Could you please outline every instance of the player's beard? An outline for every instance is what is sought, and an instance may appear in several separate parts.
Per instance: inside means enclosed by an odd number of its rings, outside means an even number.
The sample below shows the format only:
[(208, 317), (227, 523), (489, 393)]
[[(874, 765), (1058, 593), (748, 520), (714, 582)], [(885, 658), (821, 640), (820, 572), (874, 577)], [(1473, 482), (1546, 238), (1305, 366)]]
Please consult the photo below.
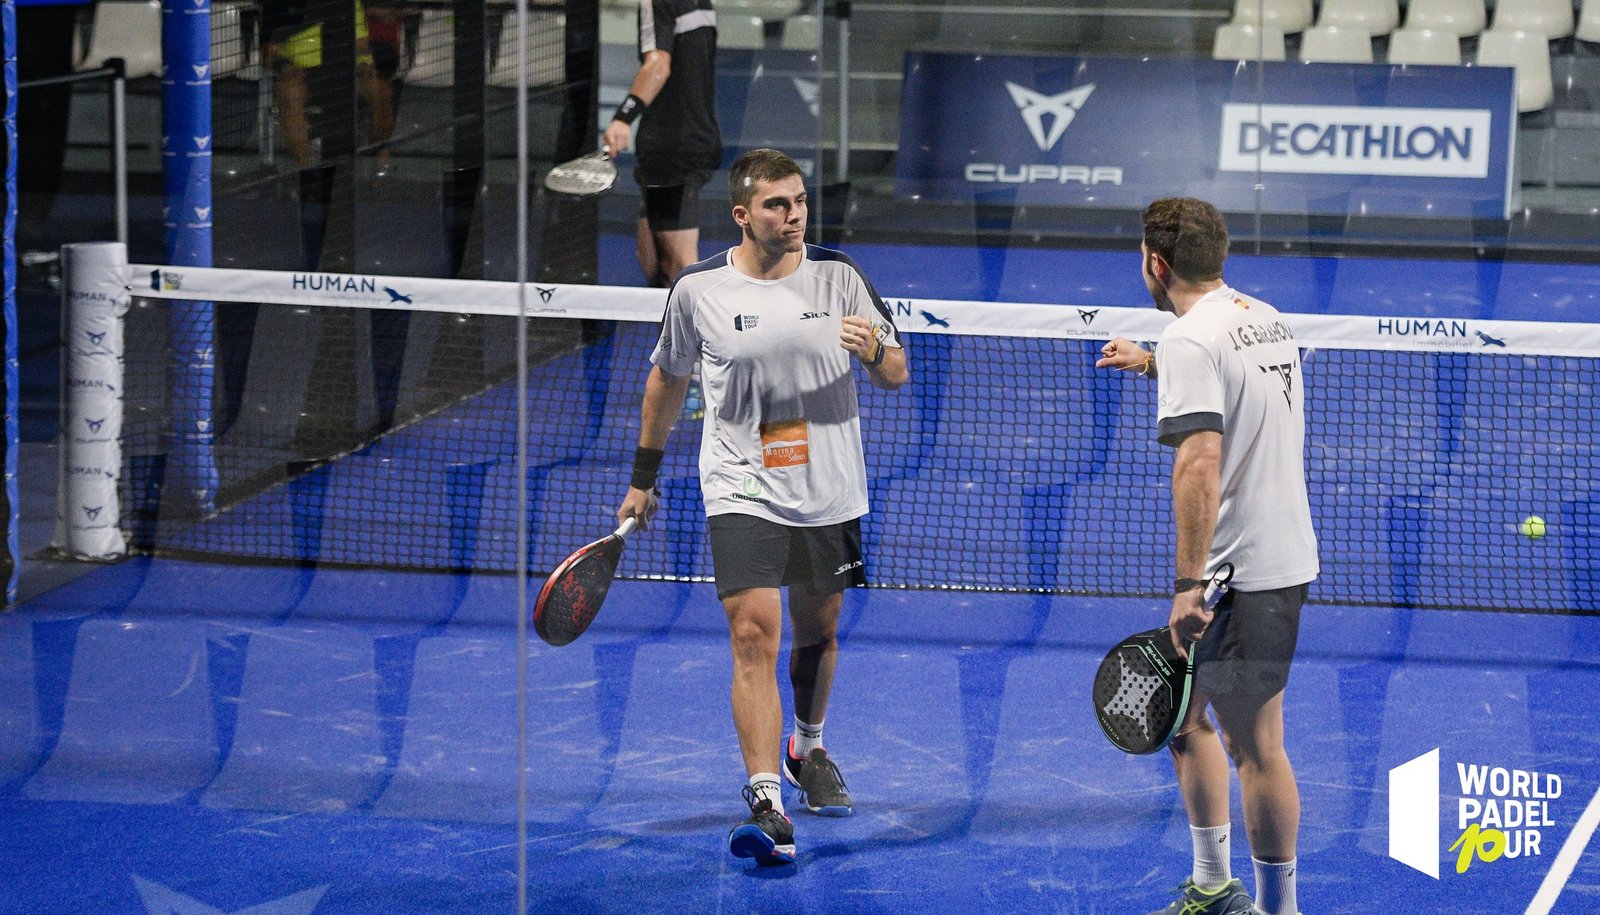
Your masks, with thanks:
[(1175, 306), (1171, 299), (1166, 287), (1154, 274), (1149, 268), (1150, 263), (1147, 254), (1143, 272), (1147, 288), (1156, 308), (1160, 311), (1175, 314)]

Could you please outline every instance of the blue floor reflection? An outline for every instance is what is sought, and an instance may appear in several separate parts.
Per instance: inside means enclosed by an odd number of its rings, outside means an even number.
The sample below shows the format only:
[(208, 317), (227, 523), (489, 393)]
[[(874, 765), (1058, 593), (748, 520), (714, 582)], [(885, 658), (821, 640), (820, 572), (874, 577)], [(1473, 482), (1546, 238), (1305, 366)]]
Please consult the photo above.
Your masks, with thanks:
[[(266, 569), (138, 559), (82, 577), (0, 618), (0, 911), (15, 912), (505, 912), (517, 904), (517, 647), (513, 580), (339, 570)], [(528, 898), (532, 911), (1130, 912), (1158, 908), (1188, 868), (1189, 841), (1169, 762), (1120, 755), (1100, 736), (1088, 704), (1090, 676), (1105, 646), (1165, 615), (1157, 601), (919, 591), (865, 591), (847, 597), (845, 642), (827, 735), (857, 800), (857, 817), (837, 821), (796, 814), (798, 866), (760, 871), (725, 854), (724, 833), (740, 814), (741, 769), (728, 713), (726, 630), (709, 585), (621, 582), (596, 627), (571, 647), (528, 647)], [(1301, 907), (1306, 913), (1524, 911), (1542, 890), (1556, 912), (1600, 912), (1600, 863), (1578, 826), (1600, 787), (1600, 618), (1310, 606), (1289, 698), (1289, 743), (1303, 793)], [(1559, 795), (1543, 798), (1538, 825), (1510, 824), (1493, 775), (1467, 796), (1477, 810), (1493, 801), (1516, 853), (1458, 863), (1464, 771), (1558, 777)], [(1389, 857), (1390, 770), (1438, 749), (1438, 805), (1437, 879)], [(1250, 875), (1246, 845), (1236, 841), (1235, 874)]]

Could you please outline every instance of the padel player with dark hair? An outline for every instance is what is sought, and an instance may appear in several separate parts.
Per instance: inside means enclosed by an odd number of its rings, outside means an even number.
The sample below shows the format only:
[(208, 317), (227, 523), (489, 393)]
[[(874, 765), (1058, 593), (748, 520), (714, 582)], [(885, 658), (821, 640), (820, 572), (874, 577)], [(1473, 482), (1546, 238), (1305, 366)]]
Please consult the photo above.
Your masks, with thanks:
[[(853, 805), (840, 772), (821, 743), (838, 650), (836, 632), (844, 590), (866, 582), (859, 520), (869, 509), (854, 364), (859, 363), (874, 386), (893, 390), (910, 378), (889, 311), (858, 267), (845, 254), (804, 244), (808, 197), (795, 160), (776, 150), (757, 149), (740, 156), (729, 175), (733, 218), (743, 233), (739, 246), (687, 268), (671, 289), (644, 394), (641, 429), (631, 484), (617, 516), (647, 524), (656, 509), (654, 485), (664, 448), (696, 365), (700, 367), (706, 403), (700, 447), (699, 472), (710, 536), (717, 591), (728, 619), (733, 660), (732, 715), (748, 780), (742, 792), (750, 814), (729, 833), (730, 852), (767, 865), (795, 860), (793, 825), (785, 814), (779, 776), (797, 786), (807, 810), (825, 816), (849, 816)], [(795, 733), (786, 740), (776, 670), (782, 634), (784, 585), (794, 635), (788, 672), (794, 695)]]
[(714, 68), (716, 49), (716, 16), (711, 0), (640, 0), (639, 33), (640, 64), (627, 95), (604, 132), (605, 147), (613, 157), (627, 148), (633, 139), (633, 122), (638, 121), (636, 179), (642, 194), (642, 210), (637, 229), (637, 255), (650, 286), (668, 287), (682, 269), (698, 260), (698, 192), (722, 162), (723, 146), (715, 109)]
[[(1252, 911), (1250, 898), (1230, 868), (1229, 756), (1237, 769), (1257, 885), (1255, 906), (1268, 915), (1296, 914), (1296, 845), (1300, 808), (1297, 783), (1283, 744), (1283, 694), (1297, 640), (1300, 609), (1319, 568), (1304, 471), (1304, 403), (1300, 351), (1286, 322), (1273, 306), (1232, 289), (1221, 278), (1229, 240), (1224, 218), (1211, 204), (1190, 198), (1162, 198), (1143, 213), (1142, 275), (1157, 308), (1175, 315), (1153, 354), (1122, 337), (1107, 343), (1096, 365), (1156, 376), (1159, 391), (1158, 440), (1174, 450), (1172, 486), (1177, 534), (1174, 596), (1169, 619), (1175, 646), (1194, 640), (1195, 687), (1188, 713), (1169, 746), (1192, 832), (1194, 866), (1166, 913), (1242, 913)], [(1202, 606), (1204, 580), (1226, 562), (1234, 565), (1232, 589), (1212, 612)]]

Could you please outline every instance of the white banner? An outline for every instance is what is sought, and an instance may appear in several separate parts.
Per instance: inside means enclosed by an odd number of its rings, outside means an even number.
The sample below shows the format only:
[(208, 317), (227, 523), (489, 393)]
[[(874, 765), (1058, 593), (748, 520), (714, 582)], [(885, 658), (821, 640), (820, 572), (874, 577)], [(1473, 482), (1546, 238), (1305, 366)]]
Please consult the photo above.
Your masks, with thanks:
[[(132, 291), (140, 296), (174, 299), (379, 308), (506, 316), (567, 317), (659, 322), (665, 305), (665, 290), (647, 288), (506, 282), (134, 265)], [(1600, 356), (1600, 324), (1477, 320), (1457, 318), (1284, 314), (1302, 348), (1310, 349), (1399, 350), (1474, 352), (1539, 356)], [(1149, 308), (897, 298), (884, 299), (901, 332), (1103, 340), (1121, 335), (1139, 341), (1155, 341), (1172, 317)]]
[(113, 559), (124, 555), (125, 547), (119, 525), (118, 484), (121, 466), (123, 358), (123, 318), (129, 306), (126, 248), (119, 242), (70, 244), (63, 247), (63, 336), (64, 346), (61, 474), (53, 548), (74, 558)]

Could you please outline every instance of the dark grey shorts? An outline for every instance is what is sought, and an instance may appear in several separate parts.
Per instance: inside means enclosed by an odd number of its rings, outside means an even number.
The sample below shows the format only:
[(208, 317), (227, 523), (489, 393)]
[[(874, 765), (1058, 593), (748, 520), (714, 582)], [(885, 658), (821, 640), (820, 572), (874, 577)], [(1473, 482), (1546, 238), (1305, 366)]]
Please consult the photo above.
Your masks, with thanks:
[(709, 517), (708, 521), (718, 598), (749, 588), (772, 588), (801, 583), (820, 594), (830, 594), (866, 584), (859, 519), (822, 527), (795, 527), (744, 514), (723, 514)]
[(1224, 597), (1207, 632), (1194, 649), (1196, 690), (1211, 695), (1229, 697), (1259, 696), (1269, 697), (1285, 688), (1297, 644), (1300, 612), (1310, 586), (1303, 584), (1269, 591), (1232, 591)]
[(682, 184), (641, 187), (642, 200), (641, 213), (652, 232), (678, 231), (699, 228), (699, 196), (701, 187), (710, 179), (710, 173), (700, 172), (687, 176)]

